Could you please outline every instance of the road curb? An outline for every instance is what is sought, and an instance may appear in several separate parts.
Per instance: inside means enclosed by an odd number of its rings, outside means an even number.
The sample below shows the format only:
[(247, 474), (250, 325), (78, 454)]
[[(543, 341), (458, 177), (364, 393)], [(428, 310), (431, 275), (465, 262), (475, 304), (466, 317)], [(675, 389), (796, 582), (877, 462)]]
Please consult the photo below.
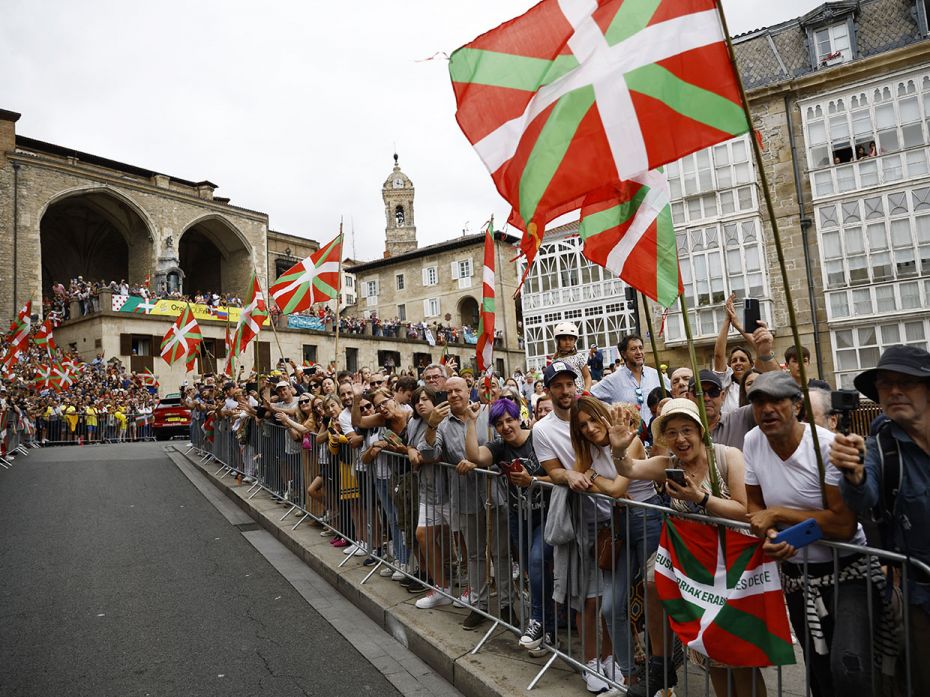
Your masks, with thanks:
[(588, 695), (583, 682), (570, 667), (557, 659), (531, 693), (525, 689), (544, 665), (546, 658), (534, 659), (517, 647), (517, 637), (509, 630), (497, 629), (477, 654), (470, 653), (491, 625), (472, 632), (465, 631), (459, 625), (466, 612), (448, 607), (427, 611), (417, 609), (414, 604), (417, 598), (395, 583), (376, 574), (365, 584), (360, 583), (371, 568), (361, 566), (361, 558), (354, 558), (339, 569), (346, 556), (328, 544), (328, 538), (320, 537), (318, 529), (302, 523), (295, 532), (292, 528), (299, 518), (294, 513), (281, 521), (287, 509), (276, 503), (263, 491), (249, 500), (248, 486), (237, 485), (234, 479), (216, 475), (217, 462), (201, 465), (199, 458), (177, 450), (216, 487), (241, 509), (383, 629), (467, 697), (507, 696), (525, 693), (540, 697), (551, 695), (570, 697)]

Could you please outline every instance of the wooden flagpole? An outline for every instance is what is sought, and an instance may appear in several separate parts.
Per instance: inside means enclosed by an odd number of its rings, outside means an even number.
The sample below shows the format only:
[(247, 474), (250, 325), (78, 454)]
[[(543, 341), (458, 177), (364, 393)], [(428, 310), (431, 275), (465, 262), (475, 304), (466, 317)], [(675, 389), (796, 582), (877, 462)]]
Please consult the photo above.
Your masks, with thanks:
[[(804, 407), (808, 415), (812, 415), (812, 409), (800, 337), (793, 300), (786, 267), (782, 242), (776, 219), (766, 172), (762, 160), (760, 145), (755, 135), (752, 119), (744, 86), (740, 75), (721, 2), (717, 0), (716, 4), (719, 18), (726, 41), (731, 65), (739, 87), (743, 109), (750, 131), (750, 138), (757, 170), (761, 181), (761, 187), (773, 235), (791, 328), (798, 361)], [(812, 423), (811, 434), (820, 478), (823, 506), (827, 507), (825, 483), (825, 469), (816, 428)], [(816, 307), (811, 307), (811, 313), (816, 312)], [(751, 333), (754, 328), (743, 328)], [(785, 115), (790, 119), (790, 114)]]
[[(269, 325), (271, 326), (275, 338), (276, 344), (279, 350), (280, 358), (282, 362), (285, 357), (276, 328), (276, 318), (272, 317), (270, 308), (268, 312)], [(255, 273), (255, 277), (261, 290), (260, 276), (257, 273), (256, 268), (253, 263), (253, 273)], [(271, 298), (263, 290), (263, 293), (266, 297), (266, 307), (270, 307)], [(271, 366), (269, 366), (269, 371), (271, 370)]]
[[(341, 277), (343, 258), (344, 254), (342, 252), (344, 239), (340, 241), (340, 251), (338, 265), (338, 276), (335, 300), (335, 340), (334, 349), (335, 355), (334, 360), (335, 370), (338, 374), (339, 359), (340, 319), (340, 308), (342, 276)], [(343, 220), (340, 216), (340, 221), (339, 236), (342, 237), (343, 231)]]
[(640, 291), (640, 296), (642, 303), (642, 309), (646, 318), (647, 328), (649, 333), (652, 352), (655, 363), (655, 367), (659, 376), (659, 383), (663, 400), (669, 396), (664, 383), (663, 375), (652, 319), (647, 297)]

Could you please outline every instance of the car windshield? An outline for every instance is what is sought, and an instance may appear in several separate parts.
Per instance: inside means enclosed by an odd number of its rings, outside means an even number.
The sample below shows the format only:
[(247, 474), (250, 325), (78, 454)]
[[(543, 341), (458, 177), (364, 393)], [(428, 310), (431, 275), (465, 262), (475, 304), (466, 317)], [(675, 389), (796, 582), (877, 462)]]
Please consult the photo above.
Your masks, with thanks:
[(181, 401), (180, 395), (176, 394), (171, 395), (167, 395), (160, 400), (159, 405), (160, 407), (173, 406), (180, 406)]

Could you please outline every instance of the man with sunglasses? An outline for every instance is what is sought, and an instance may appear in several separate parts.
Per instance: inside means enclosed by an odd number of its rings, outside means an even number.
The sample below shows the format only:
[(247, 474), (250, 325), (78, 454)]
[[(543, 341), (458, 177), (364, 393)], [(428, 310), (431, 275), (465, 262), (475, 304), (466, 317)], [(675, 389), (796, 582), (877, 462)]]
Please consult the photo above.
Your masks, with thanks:
[[(646, 398), (651, 390), (660, 386), (659, 375), (655, 368), (645, 365), (645, 358), (643, 339), (638, 334), (630, 334), (622, 337), (618, 345), (618, 350), (623, 361), (623, 365), (592, 387), (591, 394), (607, 404), (628, 403), (638, 405), (644, 423), (650, 423), (653, 416), (646, 402)], [(663, 374), (662, 379), (667, 389), (671, 386), (668, 380)]]
[[(757, 425), (751, 407), (748, 405), (722, 415), (721, 410), (724, 400), (723, 387), (720, 377), (712, 370), (705, 369), (700, 371), (699, 375), (703, 399), (711, 440), (715, 443), (737, 448), (742, 450), (745, 435)], [(695, 381), (692, 377), (686, 397), (697, 404), (696, 385)]]

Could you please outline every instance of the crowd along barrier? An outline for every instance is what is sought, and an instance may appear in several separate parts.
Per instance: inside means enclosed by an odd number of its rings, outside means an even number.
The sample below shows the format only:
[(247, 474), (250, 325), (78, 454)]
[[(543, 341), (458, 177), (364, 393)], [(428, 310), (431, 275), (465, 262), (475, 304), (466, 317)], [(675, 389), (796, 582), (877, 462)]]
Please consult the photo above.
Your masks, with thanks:
[[(630, 681), (646, 683), (645, 695), (736, 694), (807, 694), (830, 662), (822, 641), (831, 623), (844, 632), (852, 612), (866, 629), (865, 668), (842, 678), (856, 681), (856, 694), (913, 695), (914, 669), (928, 654), (916, 655), (909, 642), (912, 629), (910, 582), (930, 583), (930, 567), (882, 549), (825, 541), (803, 549), (800, 562), (780, 575), (791, 588), (786, 601), (799, 636), (795, 637), (798, 663), (765, 670), (724, 668), (682, 645), (670, 629), (669, 618), (655, 594), (655, 565), (665, 577), (670, 555), (656, 555), (660, 533), (669, 521), (688, 521), (718, 532), (726, 530), (748, 535), (747, 524), (672, 510), (659, 496), (639, 501), (576, 493), (542, 481), (514, 491), (497, 470), (464, 469), (448, 463), (413, 466), (404, 454), (383, 451), (368, 463), (361, 458), (362, 451), (333, 440), (319, 443), (267, 421), (217, 419), (211, 424), (201, 416), (192, 421), (191, 444), (205, 463), (216, 460), (218, 477), (236, 476), (249, 485), (248, 498), (266, 494), (282, 504), (282, 520), (314, 524), (344, 555), (339, 566), (355, 563), (371, 567), (360, 583), (380, 577), (400, 581), (437, 606), (453, 603), (469, 612), (462, 619), (482, 630), (472, 652), (476, 654), (499, 627), (521, 637), (533, 620), (542, 630), (522, 644), (535, 655), (548, 657), (526, 689), (535, 687), (557, 659), (570, 664), (595, 687), (630, 689)], [(702, 592), (709, 598), (730, 578), (711, 573)], [(826, 550), (828, 561), (808, 561), (812, 549)], [(741, 625), (744, 631), (767, 629), (749, 624)]]
[(154, 419), (152, 413), (100, 413), (93, 415), (82, 413), (41, 416), (35, 419), (36, 435), (38, 442), (44, 446), (61, 445), (89, 445), (97, 443), (112, 443), (146, 441), (155, 440), (153, 427)]
[(0, 468), (10, 470), (16, 457), (22, 455), (28, 455), (30, 449), (38, 446), (35, 439), (36, 428), (33, 420), (29, 417), (19, 413), (13, 409), (2, 409), (0, 413)]

